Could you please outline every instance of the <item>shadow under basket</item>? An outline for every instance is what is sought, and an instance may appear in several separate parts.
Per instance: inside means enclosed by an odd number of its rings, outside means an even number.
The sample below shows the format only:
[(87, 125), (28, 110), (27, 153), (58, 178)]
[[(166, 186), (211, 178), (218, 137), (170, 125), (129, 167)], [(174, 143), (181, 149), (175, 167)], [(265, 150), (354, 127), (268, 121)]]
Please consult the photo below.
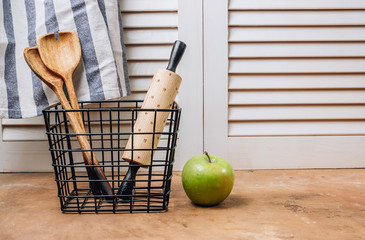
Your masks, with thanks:
[[(169, 200), (175, 151), (181, 111), (178, 105), (174, 103), (171, 109), (141, 109), (143, 101), (123, 100), (112, 100), (110, 101), (90, 101), (80, 102), (80, 110), (64, 110), (60, 104), (47, 108), (43, 112), (55, 176), (61, 208), (64, 213), (106, 213), (159, 212), (167, 211)], [(118, 188), (122, 183), (130, 164), (122, 159), (123, 151), (133, 151), (133, 143), (131, 149), (126, 149), (128, 139), (141, 133), (134, 132), (134, 126), (137, 116), (141, 112), (152, 112), (156, 116), (170, 112), (163, 132), (155, 132), (143, 133), (155, 139), (155, 135), (161, 134), (158, 146), (154, 147), (153, 140), (150, 148), (137, 151), (152, 151), (151, 163), (140, 168), (136, 175), (132, 192), (128, 200), (123, 200), (122, 196), (117, 196)], [(80, 112), (85, 126), (85, 133), (90, 143), (92, 151), (95, 155), (113, 191), (113, 195), (94, 195), (91, 187), (97, 180), (90, 180), (87, 173), (86, 168), (92, 169), (96, 165), (88, 165), (84, 163), (82, 152), (77, 138), (67, 118), (66, 112)]]

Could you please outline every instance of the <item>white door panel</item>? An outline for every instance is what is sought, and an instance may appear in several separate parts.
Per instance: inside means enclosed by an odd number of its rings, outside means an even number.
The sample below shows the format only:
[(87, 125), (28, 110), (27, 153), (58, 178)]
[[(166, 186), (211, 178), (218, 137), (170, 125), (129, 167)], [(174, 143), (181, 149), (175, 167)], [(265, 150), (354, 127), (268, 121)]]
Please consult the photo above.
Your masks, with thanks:
[(235, 169), (312, 168), (364, 167), (365, 143), (365, 81), (364, 28), (362, 22), (365, 18), (364, 2), (340, 0), (332, 1), (294, 1), (238, 0), (212, 1), (206, 0), (204, 12), (204, 134), (204, 147), (209, 152), (227, 157)]
[(283, 10), (294, 9), (302, 10), (313, 9), (320, 9), (324, 10), (331, 9), (365, 9), (365, 2), (361, 0), (295, 0), (297, 1), (289, 0), (274, 0), (276, 1), (268, 0), (229, 0), (229, 9), (234, 10), (244, 10), (242, 9), (251, 10), (260, 10), (267, 9), (265, 10), (279, 9)]

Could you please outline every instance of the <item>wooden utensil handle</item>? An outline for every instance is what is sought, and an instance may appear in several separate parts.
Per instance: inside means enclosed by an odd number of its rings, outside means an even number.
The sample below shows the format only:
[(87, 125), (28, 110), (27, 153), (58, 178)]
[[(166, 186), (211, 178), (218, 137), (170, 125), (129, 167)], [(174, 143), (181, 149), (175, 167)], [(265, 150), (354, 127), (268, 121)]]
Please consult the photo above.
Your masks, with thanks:
[[(72, 80), (72, 76), (67, 75), (67, 77), (70, 79), (65, 80), (65, 82), (67, 90), (70, 100), (72, 108), (73, 109), (79, 109), (79, 106), (76, 94), (74, 88), (74, 86)], [(74, 113), (78, 115), (77, 116), (78, 120), (84, 132), (85, 132), (85, 128), (84, 126), (82, 117), (81, 112), (76, 112)]]
[[(66, 112), (67, 118), (68, 118), (73, 129), (77, 135), (77, 138), (79, 142), (80, 146), (82, 150), (91, 150), (91, 147), (86, 135), (82, 135), (86, 133), (85, 132), (81, 125), (82, 125), (77, 118), (76, 112)], [(110, 185), (107, 180), (103, 171), (100, 167), (96, 166), (90, 168), (95, 174), (96, 180), (104, 180), (99, 182), (98, 182), (104, 195), (114, 195), (113, 191)], [(90, 165), (100, 165), (95, 155), (92, 151), (83, 151), (82, 153), (85, 164)], [(62, 89), (56, 88), (55, 92), (61, 103), (64, 109), (71, 109), (71, 107), (67, 100), (67, 99)], [(109, 196), (109, 200), (113, 199)]]
[[(70, 101), (72, 109), (79, 109), (79, 105), (75, 91), (72, 79), (72, 75), (66, 75), (67, 79), (65, 80), (64, 80)], [(90, 183), (89, 184), (93, 194), (96, 195), (101, 195), (103, 186), (98, 182), (94, 180), (98, 180), (98, 178), (95, 172), (95, 170), (90, 167), (86, 167), (88, 176), (90, 181)], [(82, 133), (86, 133), (81, 112), (74, 112), (72, 113), (77, 115), (78, 122), (84, 132)]]

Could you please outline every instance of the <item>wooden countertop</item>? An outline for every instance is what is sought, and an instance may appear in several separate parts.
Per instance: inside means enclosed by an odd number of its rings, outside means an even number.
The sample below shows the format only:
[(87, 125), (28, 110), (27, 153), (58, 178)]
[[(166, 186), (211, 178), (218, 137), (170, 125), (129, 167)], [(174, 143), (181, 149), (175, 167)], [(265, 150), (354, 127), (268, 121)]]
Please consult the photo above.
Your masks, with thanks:
[(231, 194), (221, 205), (206, 208), (193, 205), (183, 191), (180, 172), (174, 172), (169, 211), (164, 213), (102, 214), (61, 214), (53, 173), (26, 173), (0, 174), (0, 239), (6, 240), (19, 239), (96, 239), (100, 240), (115, 239), (259, 239), (269, 240), (274, 239), (364, 239), (365, 229), (365, 169), (349, 169), (347, 170), (278, 170), (236, 171), (236, 182)]

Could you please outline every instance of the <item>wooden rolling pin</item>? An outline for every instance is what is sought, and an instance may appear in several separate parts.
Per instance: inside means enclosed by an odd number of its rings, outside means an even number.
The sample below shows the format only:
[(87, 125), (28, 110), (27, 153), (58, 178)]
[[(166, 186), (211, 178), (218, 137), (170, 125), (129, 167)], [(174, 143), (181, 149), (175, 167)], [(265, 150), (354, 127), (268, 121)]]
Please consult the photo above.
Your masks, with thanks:
[[(126, 200), (130, 199), (135, 179), (136, 174), (140, 166), (148, 168), (153, 157), (153, 150), (144, 150), (138, 151), (138, 149), (149, 149), (156, 148), (160, 140), (161, 134), (155, 134), (153, 138), (153, 132), (163, 132), (169, 113), (170, 112), (157, 112), (149, 111), (141, 111), (139, 113), (134, 126), (134, 133), (143, 133), (141, 134), (132, 134), (129, 139), (122, 157), (126, 161), (130, 162), (129, 169), (118, 190), (117, 196), (119, 195)], [(181, 83), (182, 79), (179, 75), (175, 73), (176, 68), (182, 57), (186, 47), (185, 43), (179, 41), (175, 41), (171, 54), (167, 69), (159, 69), (156, 71), (142, 105), (142, 109), (171, 109)], [(133, 153), (127, 149), (134, 149)]]

